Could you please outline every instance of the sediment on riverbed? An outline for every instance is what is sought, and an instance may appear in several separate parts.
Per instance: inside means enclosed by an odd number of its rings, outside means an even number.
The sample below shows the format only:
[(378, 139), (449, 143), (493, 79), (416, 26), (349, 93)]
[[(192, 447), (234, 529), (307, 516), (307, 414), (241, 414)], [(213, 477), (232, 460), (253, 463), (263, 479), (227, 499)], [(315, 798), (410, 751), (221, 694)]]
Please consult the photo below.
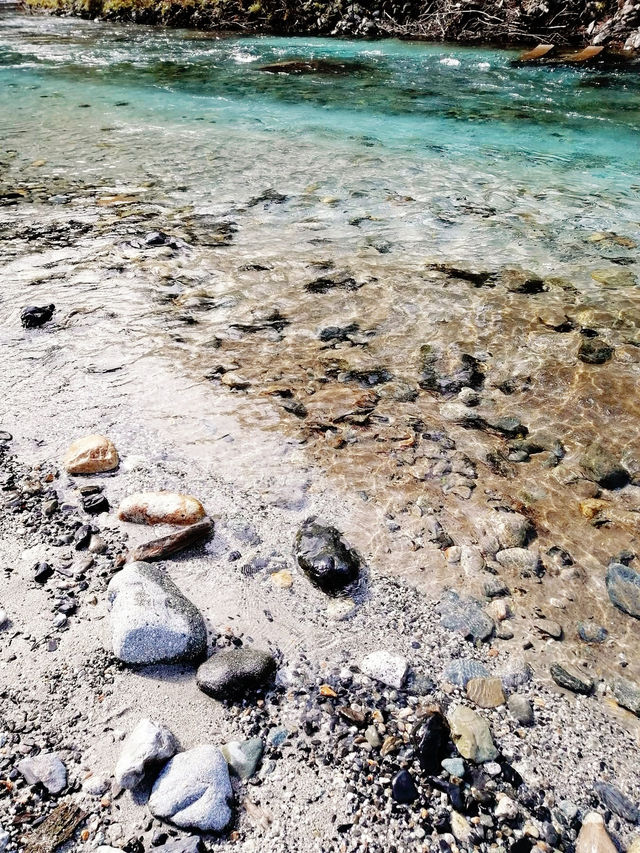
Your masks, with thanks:
[(354, 3), (349, 0), (330, 0), (324, 3), (313, 0), (256, 0), (251, 4), (238, 0), (25, 0), (26, 8), (37, 11), (140, 23), (252, 32), (316, 35), (342, 35), (372, 37), (391, 36), (406, 38), (468, 43), (527, 44), (543, 41), (559, 44), (609, 44), (618, 48), (640, 49), (640, 4), (629, 0), (608, 0), (598, 3), (579, 0), (555, 0), (545, 3), (540, 0), (460, 2), (440, 0), (424, 4), (414, 0), (404, 3), (375, 0)]

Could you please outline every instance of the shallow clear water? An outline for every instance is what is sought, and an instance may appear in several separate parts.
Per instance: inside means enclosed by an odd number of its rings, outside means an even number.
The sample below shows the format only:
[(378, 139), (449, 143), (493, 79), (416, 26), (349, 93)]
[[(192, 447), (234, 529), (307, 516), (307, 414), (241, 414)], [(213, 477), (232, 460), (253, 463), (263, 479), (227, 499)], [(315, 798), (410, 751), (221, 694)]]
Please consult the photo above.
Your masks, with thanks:
[[(240, 37), (5, 14), (0, 20), (0, 144), (4, 206), (0, 220), (6, 283), (0, 306), (8, 329), (27, 295), (65, 307), (97, 312), (85, 337), (68, 333), (62, 355), (70, 384), (81, 396), (75, 368), (106, 374), (129, 352), (132, 361), (159, 356), (199, 386), (201, 422), (228, 411), (248, 424), (302, 441), (309, 459), (327, 471), (340, 488), (366, 499), (384, 519), (377, 550), (386, 567), (414, 577), (455, 574), (430, 541), (420, 505), (433, 506), (457, 543), (478, 541), (497, 506), (526, 511), (537, 524), (541, 553), (555, 546), (568, 549), (593, 592), (589, 614), (608, 623), (618, 641), (633, 628), (606, 603), (603, 568), (613, 554), (638, 545), (639, 487), (604, 494), (606, 516), (588, 519), (578, 506), (588, 493), (578, 465), (581, 452), (595, 438), (640, 470), (637, 389), (640, 376), (640, 80), (639, 75), (510, 67), (513, 52), (407, 43)], [(504, 435), (460, 427), (444, 408), (450, 400), (419, 388), (420, 348), (427, 343), (438, 353), (471, 353), (483, 367), (480, 411), (488, 418), (519, 417), (532, 434), (544, 432), (563, 442), (567, 456), (553, 469), (547, 453), (516, 464)], [(568, 619), (583, 618), (585, 605), (549, 559), (548, 584), (510, 579), (532, 590), (531, 607), (562, 596)], [(353, 63), (343, 74), (265, 73), (260, 66), (300, 57)], [(585, 364), (576, 356), (586, 327), (611, 346), (614, 356), (604, 365)], [(545, 281), (540, 293), (513, 292), (503, 269), (522, 266)], [(492, 272), (491, 286), (477, 287), (451, 266)], [(172, 237), (171, 246), (146, 246), (143, 235), (159, 229)], [(322, 328), (357, 324), (342, 341), (321, 336)], [(249, 468), (269, 464), (270, 451), (256, 443)], [(145, 379), (153, 395), (153, 362), (147, 360)], [(8, 332), (8, 346), (23, 346), (15, 332)], [(467, 459), (478, 475), (469, 479)]]

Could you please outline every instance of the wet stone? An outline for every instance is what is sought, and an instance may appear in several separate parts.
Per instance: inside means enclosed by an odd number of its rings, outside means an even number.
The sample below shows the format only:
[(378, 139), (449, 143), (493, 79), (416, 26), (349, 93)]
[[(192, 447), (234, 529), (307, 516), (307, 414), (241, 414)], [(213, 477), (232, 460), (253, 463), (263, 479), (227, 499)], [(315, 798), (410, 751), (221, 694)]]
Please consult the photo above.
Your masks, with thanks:
[(482, 609), (480, 603), (471, 597), (461, 596), (452, 589), (444, 593), (437, 608), (440, 615), (440, 621), (444, 628), (462, 633), (464, 637), (473, 641), (489, 639), (494, 630), (494, 622)]
[(621, 463), (607, 449), (596, 441), (586, 448), (580, 459), (580, 464), (587, 477), (607, 489), (614, 489), (624, 486), (628, 481), (629, 477), (628, 473)]
[(198, 668), (196, 679), (198, 687), (209, 696), (221, 700), (235, 700), (268, 685), (275, 673), (276, 663), (272, 655), (261, 650), (240, 648), (215, 653)]
[(628, 797), (621, 792), (617, 787), (609, 783), (599, 781), (594, 784), (594, 790), (604, 805), (613, 812), (624, 819), (633, 824), (637, 824), (640, 814), (637, 805)]
[(542, 570), (542, 565), (538, 552), (519, 547), (514, 547), (499, 551), (496, 555), (496, 561), (505, 569), (527, 575), (539, 575)]
[(581, 640), (587, 643), (601, 644), (605, 641), (608, 635), (607, 629), (593, 622), (579, 622), (577, 628), (578, 634)]
[(52, 319), (56, 307), (52, 304), (40, 307), (34, 306), (29, 306), (22, 309), (20, 314), (20, 318), (22, 325), (25, 329), (31, 329), (40, 327)]
[(420, 796), (412, 776), (407, 770), (401, 770), (394, 778), (392, 784), (392, 795), (394, 800), (399, 803), (406, 804), (413, 802)]
[(606, 577), (606, 584), (609, 597), (611, 601), (617, 608), (634, 617), (640, 618), (640, 573), (621, 563), (613, 563), (608, 566)]
[(420, 720), (413, 729), (412, 738), (421, 769), (424, 773), (437, 774), (440, 766), (447, 753), (447, 747), (450, 733), (449, 724), (439, 708), (431, 707), (425, 717)]
[(503, 580), (497, 577), (492, 577), (484, 583), (484, 593), (489, 598), (495, 598), (509, 595), (511, 593)]
[(506, 702), (501, 680), (495, 677), (472, 678), (467, 684), (466, 689), (468, 698), (476, 705), (483, 708), (494, 708), (504, 704)]
[(450, 662), (447, 666), (443, 674), (443, 680), (459, 687), (466, 688), (467, 684), (471, 679), (489, 677), (490, 673), (482, 662), (472, 659), (461, 658)]
[(304, 522), (297, 535), (295, 546), (295, 555), (301, 568), (313, 584), (329, 594), (336, 594), (358, 578), (360, 563), (357, 553), (346, 545), (339, 531), (334, 527), (322, 525), (311, 518)]
[(576, 693), (587, 695), (591, 693), (595, 684), (592, 679), (583, 673), (577, 668), (569, 664), (553, 663), (550, 668), (550, 673), (553, 679), (559, 686)]
[(587, 364), (604, 364), (613, 357), (614, 349), (599, 338), (583, 338), (580, 344), (578, 352), (578, 358), (583, 362)]

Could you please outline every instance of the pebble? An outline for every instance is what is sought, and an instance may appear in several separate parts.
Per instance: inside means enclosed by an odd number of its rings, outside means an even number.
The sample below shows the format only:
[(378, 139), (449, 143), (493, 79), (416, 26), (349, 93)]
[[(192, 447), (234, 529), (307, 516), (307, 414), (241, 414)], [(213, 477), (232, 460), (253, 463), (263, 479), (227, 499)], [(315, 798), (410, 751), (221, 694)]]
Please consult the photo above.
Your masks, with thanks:
[(22, 326), (26, 329), (31, 329), (39, 327), (50, 321), (55, 310), (55, 305), (51, 304), (42, 307), (34, 306), (29, 306), (25, 307), (21, 310), (20, 317)]
[(396, 689), (400, 689), (404, 682), (406, 676), (408, 665), (407, 661), (404, 657), (393, 654), (385, 650), (378, 650), (367, 655), (360, 663), (360, 670), (366, 675), (380, 682)]
[(23, 759), (18, 763), (17, 768), (30, 786), (40, 782), (52, 794), (59, 794), (67, 786), (67, 774), (65, 766), (58, 756), (53, 753), (41, 753), (36, 756)]
[(203, 617), (197, 609), (180, 591), (163, 568), (154, 564), (138, 562), (128, 564), (112, 578), (107, 591), (108, 599), (111, 604), (111, 633), (114, 654), (122, 661), (129, 664), (144, 664), (166, 662), (193, 661), (203, 657), (206, 653), (207, 633)]
[(515, 820), (519, 813), (518, 805), (509, 797), (503, 794), (498, 794), (498, 803), (494, 811), (494, 816), (500, 820)]
[(559, 623), (552, 620), (543, 619), (545, 620), (536, 620), (533, 624), (540, 634), (551, 638), (555, 640), (561, 640), (563, 636), (563, 628)]
[(468, 707), (460, 705), (454, 708), (448, 715), (448, 720), (451, 730), (452, 738), (457, 749), (461, 756), (477, 763), (483, 763), (487, 761), (492, 761), (498, 757), (499, 753), (493, 742), (489, 726), (485, 719)]
[[(167, 842), (158, 848), (159, 853), (201, 853), (205, 850), (201, 838), (197, 836), (191, 835), (181, 839), (173, 839)], [(118, 853), (122, 853), (119, 849)]]
[(614, 696), (618, 704), (635, 714), (636, 716), (640, 716), (640, 686), (628, 679), (618, 677), (612, 683), (611, 688)]
[(580, 639), (587, 643), (595, 643), (599, 644), (604, 642), (608, 636), (608, 632), (607, 629), (593, 622), (579, 622), (577, 628)]
[(470, 824), (464, 816), (455, 810), (452, 810), (450, 818), (451, 826), (451, 830), (455, 838), (461, 843), (466, 845), (470, 843), (472, 835), (472, 828)]
[(640, 618), (640, 573), (621, 563), (611, 563), (607, 569), (606, 580), (607, 591), (611, 601), (616, 607), (629, 615)]
[(443, 680), (459, 687), (465, 688), (470, 680), (474, 678), (481, 678), (490, 676), (489, 671), (483, 663), (474, 659), (461, 658), (451, 661), (447, 666), (443, 674)]
[(537, 575), (539, 573), (541, 566), (540, 556), (538, 552), (529, 550), (525, 548), (515, 547), (499, 551), (496, 555), (496, 561), (504, 568), (510, 571)]
[(353, 599), (346, 597), (341, 597), (330, 600), (327, 605), (326, 611), (327, 617), (335, 621), (343, 621), (351, 617), (357, 611), (357, 604)]
[(119, 459), (117, 451), (113, 443), (108, 437), (98, 434), (92, 434), (81, 438), (72, 443), (64, 456), (63, 465), (68, 474), (91, 474), (111, 471), (118, 467)]
[(240, 698), (268, 684), (276, 670), (276, 661), (270, 653), (256, 649), (240, 648), (226, 651), (217, 651), (197, 669), (196, 681), (199, 688), (208, 695), (216, 699), (234, 700)]
[(614, 489), (625, 485), (628, 480), (628, 473), (618, 460), (604, 447), (599, 442), (594, 442), (586, 448), (580, 459), (580, 464), (587, 477), (607, 489)]
[(412, 734), (412, 738), (415, 750), (421, 769), (425, 773), (434, 774), (438, 773), (440, 765), (447, 753), (450, 731), (449, 724), (439, 708), (435, 705), (425, 709), (426, 713), (414, 728)]
[(116, 765), (115, 772), (116, 782), (123, 788), (132, 790), (138, 787), (145, 778), (147, 771), (167, 760), (175, 754), (178, 748), (178, 744), (175, 737), (169, 729), (154, 722), (147, 718), (143, 718), (138, 723), (125, 741)]
[(0, 629), (4, 628), (8, 624), (9, 620), (8, 614), (4, 608), (0, 607)]
[(502, 685), (501, 679), (496, 677), (477, 677), (469, 680), (466, 686), (467, 697), (475, 704), (482, 708), (495, 708), (503, 705), (506, 701)]
[(550, 668), (550, 673), (554, 681), (560, 686), (573, 692), (587, 695), (591, 693), (595, 684), (592, 679), (583, 673), (576, 667), (569, 664), (553, 663)]
[(355, 551), (347, 546), (338, 530), (334, 527), (321, 524), (313, 518), (309, 518), (303, 524), (297, 533), (295, 545), (295, 556), (301, 569), (313, 584), (327, 593), (335, 595), (359, 577), (360, 558)]
[(394, 778), (392, 782), (392, 793), (393, 799), (397, 802), (405, 804), (412, 803), (418, 798), (419, 794), (412, 776), (407, 770), (400, 770)]
[(465, 766), (462, 758), (446, 758), (441, 763), (442, 768), (450, 775), (455, 777), (462, 778), (465, 772)]
[(196, 497), (168, 491), (150, 491), (136, 493), (124, 499), (119, 505), (118, 516), (122, 521), (151, 525), (160, 524), (191, 525), (203, 519), (206, 514), (202, 504)]
[(440, 617), (441, 624), (447, 629), (460, 632), (463, 636), (472, 640), (487, 640), (492, 634), (494, 630), (494, 621), (483, 611), (479, 602), (469, 596), (460, 596), (455, 590), (448, 590), (443, 595), (437, 607)]
[(491, 526), (494, 533), (498, 540), (501, 549), (521, 548), (525, 545), (533, 531), (533, 527), (528, 519), (524, 516), (518, 513), (497, 513), (495, 518), (492, 518), (492, 522)]
[(262, 757), (264, 749), (264, 742), (259, 736), (245, 741), (231, 741), (221, 747), (221, 751), (230, 768), (236, 775), (242, 779), (250, 779), (254, 774)]
[(178, 754), (171, 758), (154, 783), (148, 805), (153, 816), (172, 822), (178, 827), (220, 832), (227, 826), (232, 817), (231, 806), (233, 795), (227, 764), (219, 748), (208, 745), (202, 745)]
[(584, 819), (576, 843), (575, 849), (576, 853), (617, 853), (617, 849), (611, 840), (605, 828), (603, 819), (601, 815), (595, 812), (589, 812)]
[(507, 700), (507, 706), (510, 712), (520, 725), (528, 726), (533, 724), (534, 720), (534, 715), (533, 708), (529, 700), (525, 697), (514, 692)]

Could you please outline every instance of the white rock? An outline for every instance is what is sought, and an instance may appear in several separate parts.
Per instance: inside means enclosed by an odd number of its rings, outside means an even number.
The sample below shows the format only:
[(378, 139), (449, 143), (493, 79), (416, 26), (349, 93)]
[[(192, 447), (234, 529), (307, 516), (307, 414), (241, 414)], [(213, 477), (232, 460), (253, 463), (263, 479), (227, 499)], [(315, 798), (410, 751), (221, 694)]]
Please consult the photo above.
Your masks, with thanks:
[(517, 804), (512, 799), (505, 795), (498, 794), (498, 803), (494, 811), (494, 814), (496, 818), (504, 820), (512, 820), (516, 818), (519, 812)]
[(606, 830), (602, 816), (595, 812), (590, 812), (584, 818), (581, 829), (578, 836), (575, 849), (577, 853), (617, 853), (617, 849), (611, 840)]
[(92, 796), (101, 796), (110, 788), (110, 781), (108, 777), (103, 775), (91, 775), (82, 782), (82, 790), (86, 793)]
[(4, 628), (5, 626), (8, 622), (8, 616), (6, 610), (4, 610), (1, 606), (0, 609), (0, 629)]
[(408, 666), (407, 660), (403, 657), (398, 655), (394, 655), (385, 650), (378, 650), (367, 655), (360, 663), (360, 670), (366, 675), (372, 678), (396, 689), (401, 688), (405, 678)]
[(131, 790), (135, 789), (143, 780), (147, 771), (172, 757), (178, 749), (178, 744), (174, 736), (168, 728), (159, 725), (147, 718), (142, 718), (126, 740), (116, 766), (115, 773), (116, 782), (122, 787)]
[(113, 650), (116, 656), (126, 664), (144, 664), (164, 662), (193, 661), (202, 658), (206, 652), (206, 627), (202, 616), (193, 603), (183, 595), (160, 565), (141, 562), (134, 562), (128, 564), (112, 578), (107, 591), (111, 606), (111, 627)]
[(233, 796), (227, 764), (219, 748), (208, 745), (203, 745), (178, 754), (169, 761), (154, 784), (149, 801), (149, 809), (155, 817), (168, 820), (180, 827), (219, 832), (227, 826), (232, 816), (230, 805)]
[(461, 551), (460, 564), (462, 569), (468, 574), (473, 575), (483, 570), (485, 565), (485, 561), (479, 548), (474, 546), (462, 546)]
[(71, 474), (90, 474), (111, 471), (118, 467), (119, 461), (117, 450), (109, 438), (98, 434), (92, 434), (79, 439), (71, 444), (64, 457), (63, 464), (67, 472)]
[(331, 599), (328, 604), (326, 610), (327, 617), (335, 621), (342, 621), (348, 619), (356, 612), (357, 608), (356, 602), (350, 598), (341, 598)]
[(19, 762), (17, 766), (19, 771), (23, 776), (28, 784), (31, 785), (41, 782), (51, 794), (57, 794), (65, 788), (67, 783), (67, 774), (65, 766), (57, 755), (53, 753), (42, 753), (36, 756), (26, 758)]

